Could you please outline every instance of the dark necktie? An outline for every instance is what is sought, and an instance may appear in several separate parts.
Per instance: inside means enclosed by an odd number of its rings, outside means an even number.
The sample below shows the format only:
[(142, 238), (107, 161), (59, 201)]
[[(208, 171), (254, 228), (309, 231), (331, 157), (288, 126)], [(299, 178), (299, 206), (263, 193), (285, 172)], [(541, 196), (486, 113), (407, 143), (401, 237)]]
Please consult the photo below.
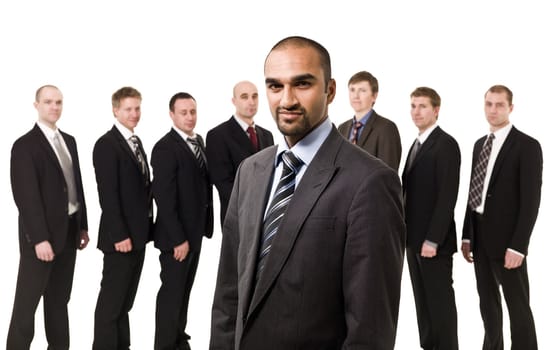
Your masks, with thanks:
[(194, 154), (196, 158), (201, 169), (206, 170), (206, 159), (201, 146), (200, 145), (197, 139), (198, 138), (192, 138), (188, 137), (187, 139), (189, 143), (193, 144), (193, 148)]
[(76, 188), (73, 169), (72, 162), (64, 148), (61, 144), (60, 135), (56, 133), (53, 139), (53, 144), (56, 150), (58, 156), (64, 177), (66, 182), (68, 194), (68, 200), (70, 204), (76, 205), (78, 201), (77, 197)]
[(265, 216), (264, 221), (257, 266), (257, 272), (256, 276), (258, 280), (263, 269), (267, 257), (270, 251), (273, 240), (278, 231), (278, 227), (284, 216), (288, 204), (291, 200), (295, 189), (295, 182), (296, 176), (302, 165), (302, 161), (297, 158), (290, 150), (282, 154), (283, 168), (281, 176)]
[(409, 171), (421, 146), (421, 144), (417, 138), (413, 146), (412, 147), (410, 154), (408, 158), (406, 168), (407, 170), (405, 171)]
[(482, 200), (482, 195), (484, 183), (485, 178), (488, 165), (489, 158), (491, 153), (493, 141), (495, 137), (494, 133), (489, 134), (483, 147), (480, 153), (472, 175), (470, 186), (468, 202), (471, 209), (474, 210), (481, 204)]
[(138, 161), (142, 175), (143, 175), (146, 185), (150, 184), (149, 183), (149, 171), (147, 163), (145, 159), (145, 157), (142, 151), (142, 147), (140, 139), (135, 135), (134, 135), (130, 137), (130, 141), (132, 142), (134, 150), (133, 150), (136, 157)]
[(358, 140), (359, 134), (359, 129), (364, 125), (360, 122), (358, 121), (353, 124), (353, 126), (352, 133), (350, 137), (350, 141), (352, 144), (356, 144)]
[(247, 132), (251, 142), (254, 152), (257, 152), (258, 150), (258, 140), (256, 132), (254, 128), (255, 127), (250, 126), (247, 128)]

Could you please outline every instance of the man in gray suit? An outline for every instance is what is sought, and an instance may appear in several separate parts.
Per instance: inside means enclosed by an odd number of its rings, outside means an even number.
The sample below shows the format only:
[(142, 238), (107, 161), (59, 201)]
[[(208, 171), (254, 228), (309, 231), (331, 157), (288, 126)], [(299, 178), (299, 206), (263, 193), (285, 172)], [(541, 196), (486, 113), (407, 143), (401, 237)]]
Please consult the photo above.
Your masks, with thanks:
[(346, 141), (328, 119), (328, 106), (335, 97), (336, 83), (331, 77), (330, 57), (326, 49), (315, 41), (301, 37), (288, 37), (277, 43), (266, 58), (264, 69), (267, 95), (271, 111), (284, 140), (277, 146), (270, 147), (243, 161), (236, 177), (223, 229), (223, 238), (217, 283), (213, 305), (210, 349), (334, 349), (349, 348), (374, 349), (393, 349), (395, 341), (405, 240), (405, 230), (402, 211), (400, 182), (396, 172), (377, 159)]

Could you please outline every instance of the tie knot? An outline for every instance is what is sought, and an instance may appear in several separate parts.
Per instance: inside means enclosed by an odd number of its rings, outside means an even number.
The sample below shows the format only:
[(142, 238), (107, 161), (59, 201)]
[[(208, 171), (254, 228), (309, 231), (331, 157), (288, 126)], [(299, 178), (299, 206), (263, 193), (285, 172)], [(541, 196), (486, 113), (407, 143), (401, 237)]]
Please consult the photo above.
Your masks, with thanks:
[(189, 138), (187, 138), (188, 142), (189, 142), (194, 145), (194, 146), (199, 147), (199, 143), (196, 138), (187, 137)]
[(491, 132), (488, 136), (488, 141), (493, 141), (494, 138), (495, 140), (495, 135), (492, 133)]
[(254, 133), (255, 133), (255, 130), (253, 126), (249, 126), (247, 129), (247, 131), (249, 134)]
[(296, 174), (299, 170), (303, 162), (298, 158), (290, 151), (289, 151), (282, 153), (282, 159), (284, 163), (284, 166)]
[(362, 127), (363, 125), (363, 123), (359, 121), (356, 121), (354, 125), (355, 129), (358, 129)]
[(133, 144), (137, 146), (138, 144), (139, 146), (140, 141), (138, 137), (136, 135), (132, 135), (129, 139)]

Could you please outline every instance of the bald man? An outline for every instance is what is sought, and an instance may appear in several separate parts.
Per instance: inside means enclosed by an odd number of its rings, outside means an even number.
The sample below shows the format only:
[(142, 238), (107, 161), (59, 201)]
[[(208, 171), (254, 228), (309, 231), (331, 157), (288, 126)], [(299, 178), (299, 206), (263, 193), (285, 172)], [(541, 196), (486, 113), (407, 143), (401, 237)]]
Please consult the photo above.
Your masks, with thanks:
[(258, 88), (250, 81), (241, 81), (234, 86), (232, 101), (235, 107), (235, 112), (230, 119), (218, 125), (207, 133), (206, 142), (206, 153), (212, 183), (216, 186), (220, 200), (220, 223), (223, 224), (237, 169), (241, 161), (262, 149), (274, 144), (272, 133), (254, 123), (254, 118), (258, 109)]

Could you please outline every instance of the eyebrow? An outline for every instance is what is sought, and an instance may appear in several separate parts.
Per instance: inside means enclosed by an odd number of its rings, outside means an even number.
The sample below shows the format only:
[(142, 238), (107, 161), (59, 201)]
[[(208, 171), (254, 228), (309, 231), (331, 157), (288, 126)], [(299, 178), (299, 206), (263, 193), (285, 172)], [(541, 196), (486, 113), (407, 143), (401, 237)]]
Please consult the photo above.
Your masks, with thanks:
[[(317, 79), (314, 75), (309, 73), (305, 73), (305, 74), (298, 75), (291, 78), (291, 80), (292, 82), (308, 80), (315, 80)], [(269, 77), (265, 79), (265, 83), (267, 84), (272, 83), (280, 83), (280, 80), (275, 78), (269, 78)]]

